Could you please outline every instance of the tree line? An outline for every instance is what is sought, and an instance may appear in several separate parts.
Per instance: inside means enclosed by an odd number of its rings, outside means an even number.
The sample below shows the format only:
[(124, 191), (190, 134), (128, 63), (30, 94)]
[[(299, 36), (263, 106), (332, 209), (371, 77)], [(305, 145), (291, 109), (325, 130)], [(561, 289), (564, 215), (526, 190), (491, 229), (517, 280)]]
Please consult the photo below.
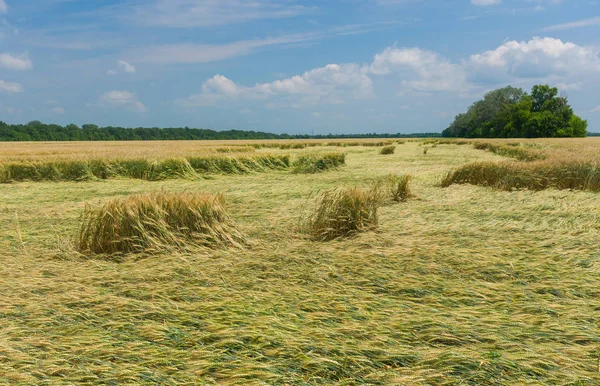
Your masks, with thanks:
[(565, 96), (560, 95), (557, 88), (546, 85), (535, 85), (529, 94), (518, 88), (510, 86), (486, 93), (483, 99), (472, 104), (466, 113), (457, 115), (451, 125), (442, 132), (442, 136), (448, 137), (487, 138), (501, 138), (520, 137), (527, 138), (550, 137), (585, 137), (587, 133), (587, 121), (575, 115)]
[(55, 124), (45, 124), (39, 121), (32, 121), (26, 124), (10, 124), (0, 121), (0, 141), (120, 141), (143, 140), (261, 140), (269, 139), (350, 138), (400, 138), (423, 137), (440, 137), (439, 133), (399, 134), (379, 134), (375, 133), (361, 134), (294, 135), (269, 133), (265, 132), (237, 130), (217, 131), (209, 129), (201, 129), (185, 127), (181, 128), (148, 128), (102, 127), (92, 124), (85, 124), (80, 127), (74, 124), (63, 126)]
[(26, 124), (9, 124), (0, 121), (0, 141), (116, 141), (139, 140), (208, 140), (213, 139), (217, 140), (236, 139), (279, 139), (279, 135), (262, 132), (237, 130), (221, 131), (216, 131), (208, 129), (178, 128), (144, 128), (102, 127), (92, 124), (85, 124), (80, 127), (74, 124), (63, 126), (55, 124), (45, 124), (39, 121), (32, 121)]

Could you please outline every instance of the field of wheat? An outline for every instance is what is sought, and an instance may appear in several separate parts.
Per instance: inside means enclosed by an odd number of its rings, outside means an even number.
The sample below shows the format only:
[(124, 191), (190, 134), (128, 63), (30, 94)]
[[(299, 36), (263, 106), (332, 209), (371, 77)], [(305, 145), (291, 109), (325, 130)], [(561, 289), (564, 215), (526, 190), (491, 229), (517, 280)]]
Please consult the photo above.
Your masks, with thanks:
[(600, 385), (600, 183), (600, 138), (552, 140), (386, 140), (58, 143), (0, 143), (0, 384), (317, 385), (321, 384), (362, 385)]

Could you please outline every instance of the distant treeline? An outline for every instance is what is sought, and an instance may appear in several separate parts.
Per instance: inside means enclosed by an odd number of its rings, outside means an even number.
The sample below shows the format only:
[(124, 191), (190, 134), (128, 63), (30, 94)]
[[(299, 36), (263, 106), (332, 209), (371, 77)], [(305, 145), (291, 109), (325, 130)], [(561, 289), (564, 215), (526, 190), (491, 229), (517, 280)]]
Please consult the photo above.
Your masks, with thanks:
[(375, 133), (365, 134), (292, 135), (284, 134), (276, 134), (264, 132), (236, 130), (218, 131), (208, 129), (184, 128), (146, 128), (102, 127), (92, 124), (86, 124), (80, 127), (74, 124), (63, 126), (55, 124), (45, 124), (39, 121), (32, 121), (26, 124), (10, 124), (0, 121), (0, 141), (118, 141), (141, 140), (264, 140), (268, 139), (353, 138), (393, 138), (440, 137), (440, 133), (392, 134), (379, 134)]

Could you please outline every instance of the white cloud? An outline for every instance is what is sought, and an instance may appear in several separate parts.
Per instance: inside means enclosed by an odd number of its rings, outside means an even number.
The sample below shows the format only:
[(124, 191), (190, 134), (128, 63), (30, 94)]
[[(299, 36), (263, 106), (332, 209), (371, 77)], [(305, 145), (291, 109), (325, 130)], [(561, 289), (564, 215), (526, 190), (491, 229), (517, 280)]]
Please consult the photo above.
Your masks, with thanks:
[(8, 8), (6, 3), (5, 0), (0, 0), (0, 13), (4, 13), (8, 12)]
[(356, 64), (330, 64), (324, 67), (311, 70), (299, 75), (267, 83), (257, 84), (251, 87), (240, 86), (228, 78), (222, 75), (216, 75), (205, 82), (202, 87), (202, 92), (179, 102), (187, 106), (201, 106), (214, 105), (223, 100), (247, 99), (252, 100), (264, 100), (278, 97), (277, 103), (271, 104), (271, 107), (283, 106), (300, 107), (319, 103), (332, 104), (339, 103), (344, 97), (365, 98), (372, 96), (372, 82), (367, 73), (367, 69)]
[(570, 42), (564, 42), (560, 39), (536, 37), (528, 41), (510, 41), (505, 43), (493, 50), (471, 56), (467, 64), (469, 71), (474, 77), (503, 79), (520, 78), (545, 78), (549, 76), (560, 77), (565, 77), (569, 75), (580, 76), (585, 73), (592, 73), (597, 74), (600, 70), (600, 58), (597, 51), (588, 47), (579, 46)]
[(26, 54), (19, 55), (15, 55), (4, 53), (0, 54), (0, 67), (2, 67), (13, 70), (30, 70), (33, 66), (31, 61)]
[(501, 0), (471, 0), (471, 2), (473, 5), (480, 6), (485, 6), (496, 5), (501, 3)]
[(600, 112), (600, 105), (598, 105), (598, 106), (591, 110), (591, 112)]
[(145, 2), (135, 8), (133, 18), (136, 22), (149, 25), (176, 28), (205, 27), (211, 27), (249, 22), (255, 20), (287, 18), (312, 12), (316, 8), (299, 5), (292, 1), (258, 0), (249, 1), (243, 0), (155, 0), (149, 4)]
[(136, 72), (136, 67), (131, 64), (125, 61), (121, 60), (120, 59), (117, 63), (117, 68), (108, 70), (107, 73), (109, 75), (116, 75), (119, 73), (127, 73), (131, 74)]
[(65, 113), (65, 109), (61, 107), (55, 107), (49, 110), (52, 111), (50, 112), (57, 114), (63, 114)]
[(254, 89), (261, 93), (268, 94), (309, 94), (321, 97), (331, 96), (342, 89), (344, 93), (348, 92), (357, 98), (361, 98), (371, 96), (372, 92), (372, 80), (368, 77), (366, 69), (356, 64), (351, 63), (349, 64), (329, 64), (324, 67), (311, 70), (300, 76), (296, 76), (268, 83), (256, 85)]
[(596, 26), (600, 25), (600, 16), (571, 22), (558, 24), (546, 27), (541, 30), (545, 32), (552, 31), (568, 30), (570, 29), (586, 27), (592, 26)]
[(374, 58), (370, 65), (364, 66), (352, 63), (340, 64), (331, 64), (308, 71), (303, 74), (247, 87), (239, 85), (225, 76), (219, 74), (209, 79), (203, 84), (201, 93), (189, 97), (178, 102), (187, 106), (206, 106), (215, 105), (224, 100), (270, 100), (267, 106), (272, 108), (285, 107), (303, 107), (319, 104), (339, 104), (348, 98), (361, 99), (374, 97), (372, 76), (390, 76), (394, 79), (399, 79), (401, 88), (410, 91), (422, 92), (464, 90), (468, 89), (465, 72), (460, 65), (452, 63), (433, 52), (414, 48), (405, 48), (389, 47)]
[(0, 80), (0, 90), (3, 91), (11, 93), (15, 93), (22, 92), (24, 91), (22, 86), (18, 83), (10, 82), (6, 82), (2, 80)]
[(239, 87), (232, 81), (224, 76), (220, 75), (215, 75), (214, 77), (206, 81), (203, 86), (203, 91), (210, 93), (216, 93), (225, 95), (230, 96), (235, 96), (239, 94), (244, 89)]
[(121, 90), (112, 90), (101, 95), (98, 102), (100, 106), (111, 107), (122, 107), (130, 111), (139, 112), (143, 112), (147, 111), (146, 107), (138, 100), (135, 94), (127, 91)]
[(456, 93), (458, 97), (479, 93), (498, 84), (530, 85), (533, 81), (557, 84), (564, 91), (577, 89), (589, 79), (600, 74), (600, 57), (595, 49), (556, 39), (535, 37), (527, 42), (509, 41), (492, 50), (473, 55), (461, 61), (453, 62), (435, 52), (416, 48), (389, 47), (376, 55), (369, 65), (361, 65), (353, 63), (333, 64), (307, 71), (303, 74), (251, 86), (243, 86), (220, 74), (208, 79), (202, 86), (201, 92), (177, 102), (185, 106), (208, 106), (239, 101), (264, 101), (267, 108), (293, 107), (297, 108), (325, 104), (337, 104), (374, 96), (373, 81), (380, 80), (383, 87), (394, 88), (397, 94), (418, 93), (422, 95), (443, 92)]
[(433, 91), (445, 91), (458, 89), (466, 87), (466, 75), (460, 65), (454, 64), (434, 52), (424, 50), (417, 48), (406, 48), (388, 47), (382, 52), (376, 55), (374, 60), (370, 66), (370, 72), (377, 75), (385, 75), (392, 74), (397, 77), (400, 76), (404, 86), (413, 90), (426, 92)]
[(134, 51), (131, 57), (137, 62), (144, 62), (165, 64), (172, 63), (182, 63), (189, 64), (204, 63), (221, 60), (248, 54), (258, 48), (275, 44), (294, 43), (302, 40), (291, 38), (272, 38), (242, 41), (222, 45), (200, 44), (193, 44), (189, 43), (154, 46)]

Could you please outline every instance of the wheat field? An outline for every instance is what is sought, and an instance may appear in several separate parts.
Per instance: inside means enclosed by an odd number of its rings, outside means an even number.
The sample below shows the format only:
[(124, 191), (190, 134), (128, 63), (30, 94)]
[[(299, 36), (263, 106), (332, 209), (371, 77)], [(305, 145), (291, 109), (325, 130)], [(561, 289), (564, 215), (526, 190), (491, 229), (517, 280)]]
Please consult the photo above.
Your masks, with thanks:
[[(472, 141), (412, 140), (397, 144), (393, 154), (379, 154), (386, 141), (300, 141), (265, 141), (0, 144), (0, 164), (85, 160), (170, 159), (186, 157), (290, 157), (289, 167), (243, 170), (238, 173), (205, 172), (154, 181), (121, 177), (80, 181), (7, 181), (0, 186), (0, 384), (179, 385), (595, 385), (600, 384), (600, 193), (586, 188), (594, 180), (600, 152), (599, 138), (554, 140), (494, 140), (483, 146)], [(143, 253), (89, 255), (78, 251), (77, 238), (87, 208), (102, 208), (155, 192), (223, 198), (223, 210), (245, 241), (236, 246), (199, 246)], [(405, 176), (402, 197), (377, 206), (377, 224), (346, 236), (322, 242), (303, 231), (303, 223), (325, 192), (353, 189), (367, 191), (389, 176)], [(304, 173), (294, 171), (294, 160), (323, 159), (331, 153), (344, 153), (346, 163)], [(526, 170), (515, 177), (520, 185), (465, 169), (473, 165), (499, 165), (506, 170)], [(586, 179), (588, 185), (560, 184), (564, 175)], [(585, 165), (577, 175), (567, 165)], [(551, 177), (535, 174), (552, 170)], [(546, 185), (530, 185), (545, 178)]]

